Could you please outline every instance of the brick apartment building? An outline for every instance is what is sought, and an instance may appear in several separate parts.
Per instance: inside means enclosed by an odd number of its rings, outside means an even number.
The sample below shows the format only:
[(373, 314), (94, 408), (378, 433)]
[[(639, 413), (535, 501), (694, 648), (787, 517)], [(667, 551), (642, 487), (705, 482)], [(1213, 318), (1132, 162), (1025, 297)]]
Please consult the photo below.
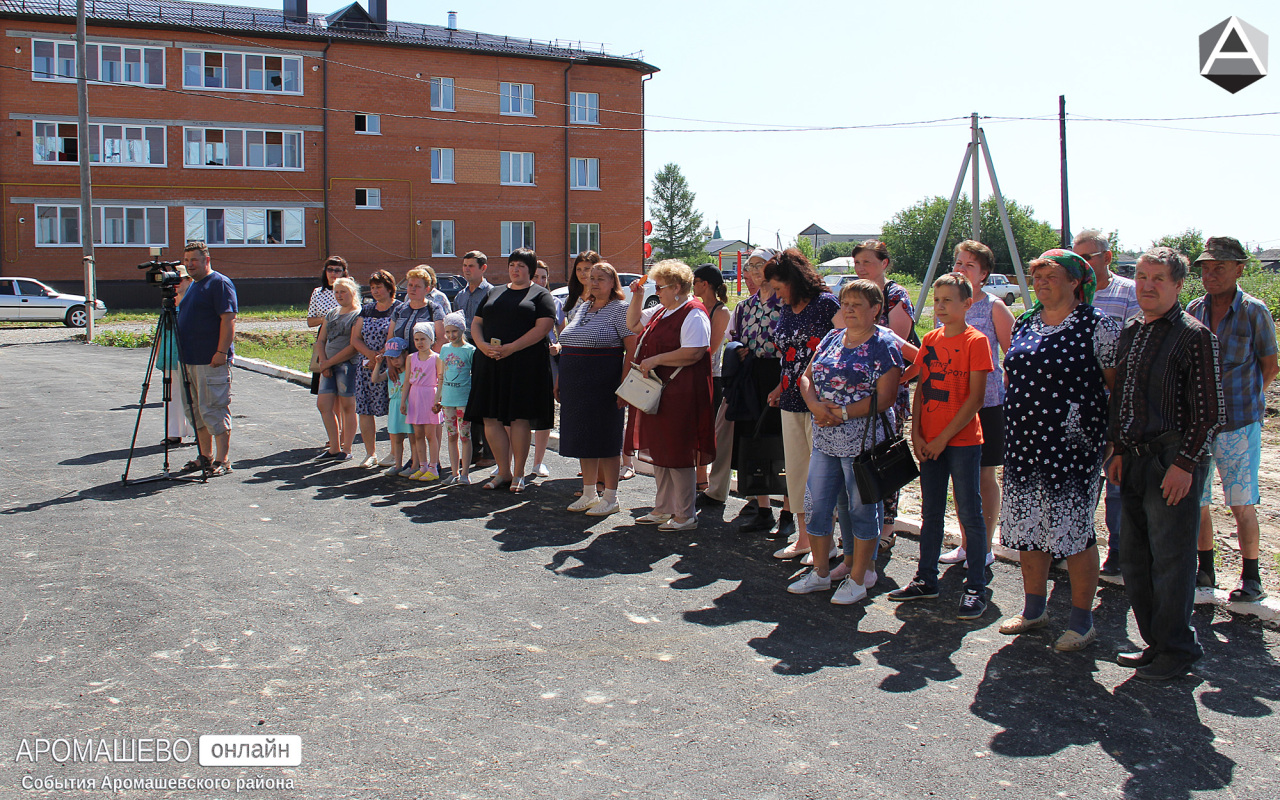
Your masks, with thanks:
[[(657, 69), (634, 56), (613, 56), (576, 44), (548, 43), (458, 30), (453, 14), (443, 27), (388, 21), (386, 0), (354, 3), (327, 15), (307, 12), (306, 0), (285, 0), (281, 11), (168, 0), (88, 0), (89, 154), (92, 171), (98, 295), (113, 307), (156, 303), (135, 267), (158, 245), (166, 259), (177, 259), (187, 238), (209, 241), (217, 268), (235, 279), (245, 302), (305, 301), (326, 254), (344, 255), (358, 280), (384, 266), (397, 274), (423, 262), (444, 273), (458, 273), (463, 252), (479, 248), (498, 264), (515, 247), (532, 245), (562, 281), (575, 253), (596, 249), (621, 270), (638, 272), (644, 257), (643, 81)], [(0, 274), (39, 278), (72, 292), (82, 285), (78, 162), (74, 0), (0, 0), (0, 18), (10, 53), (0, 63), (0, 214)]]

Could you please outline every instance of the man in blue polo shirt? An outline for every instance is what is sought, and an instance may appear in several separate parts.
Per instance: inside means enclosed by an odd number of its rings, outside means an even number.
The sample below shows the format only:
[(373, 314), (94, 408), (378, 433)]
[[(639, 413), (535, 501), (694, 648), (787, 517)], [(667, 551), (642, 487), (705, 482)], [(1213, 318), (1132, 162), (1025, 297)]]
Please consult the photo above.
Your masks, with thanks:
[[(193, 426), (196, 430), (201, 454), (186, 466), (188, 471), (202, 469), (210, 476), (224, 475), (232, 470), (228, 456), (230, 431), (232, 425), (229, 407), (231, 391), (231, 364), (238, 303), (234, 286), (230, 279), (212, 269), (207, 245), (200, 240), (186, 243), (182, 261), (193, 281), (179, 306), (177, 324), (183, 359), (192, 385), (193, 406), (190, 410)], [(210, 452), (214, 453), (213, 462), (207, 457)]]
[[(1230, 237), (1210, 237), (1197, 260), (1206, 294), (1188, 303), (1187, 311), (1217, 336), (1221, 349), (1221, 381), (1226, 404), (1227, 423), (1213, 441), (1211, 453), (1223, 486), (1224, 499), (1234, 515), (1243, 564), (1241, 581), (1228, 599), (1239, 602), (1255, 602), (1265, 597), (1259, 570), (1259, 525), (1255, 506), (1260, 501), (1259, 476), (1262, 419), (1265, 413), (1265, 390), (1278, 373), (1277, 342), (1274, 320), (1265, 304), (1238, 288), (1237, 282), (1249, 257), (1239, 241)], [(1198, 586), (1216, 585), (1213, 562), (1212, 479), (1206, 480), (1201, 498)]]

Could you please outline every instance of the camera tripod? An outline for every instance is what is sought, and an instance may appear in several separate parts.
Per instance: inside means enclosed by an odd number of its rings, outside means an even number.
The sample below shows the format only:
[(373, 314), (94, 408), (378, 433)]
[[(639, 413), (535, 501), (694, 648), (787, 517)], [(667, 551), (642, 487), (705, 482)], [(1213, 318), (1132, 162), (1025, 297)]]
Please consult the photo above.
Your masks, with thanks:
[[(156, 329), (140, 397), (137, 417), (122, 482), (124, 486), (162, 481), (206, 482), (207, 470), (203, 469), (197, 474), (189, 475), (171, 472), (169, 458), (170, 445), (168, 431), (173, 395), (172, 379), (166, 367), (176, 361), (181, 379), (181, 387), (187, 408), (194, 408), (190, 381), (182, 362), (181, 343), (178, 336), (175, 287), (171, 285), (162, 285), (162, 307)], [(163, 358), (162, 376), (162, 397), (165, 414), (164, 461), (162, 473), (149, 477), (129, 480), (129, 472), (135, 449), (143, 411), (145, 407), (152, 377), (158, 358)], [(197, 462), (205, 461), (199, 440), (196, 436)]]

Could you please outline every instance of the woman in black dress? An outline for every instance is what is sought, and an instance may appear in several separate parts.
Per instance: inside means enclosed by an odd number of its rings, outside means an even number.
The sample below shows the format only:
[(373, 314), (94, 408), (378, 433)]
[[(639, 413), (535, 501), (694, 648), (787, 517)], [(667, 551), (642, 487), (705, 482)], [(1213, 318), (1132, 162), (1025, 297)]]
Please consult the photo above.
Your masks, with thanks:
[(509, 283), (494, 287), (480, 303), (472, 323), (472, 335), (477, 347), (473, 364), (472, 385), (465, 418), (472, 423), (481, 422), (497, 463), (497, 472), (482, 488), (491, 490), (507, 487), (514, 493), (523, 492), (532, 430), (553, 427), (554, 419), (553, 381), (547, 336), (556, 321), (556, 305), (550, 292), (530, 281), (538, 260), (533, 250), (521, 247), (509, 255)]

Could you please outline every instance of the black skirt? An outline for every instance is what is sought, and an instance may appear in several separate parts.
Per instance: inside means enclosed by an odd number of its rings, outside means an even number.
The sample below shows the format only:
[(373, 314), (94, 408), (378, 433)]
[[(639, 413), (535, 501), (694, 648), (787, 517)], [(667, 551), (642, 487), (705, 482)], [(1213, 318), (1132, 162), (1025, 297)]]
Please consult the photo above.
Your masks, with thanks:
[(615, 392), (621, 381), (623, 364), (623, 348), (592, 348), (563, 346), (560, 359), (559, 391), (561, 408), (560, 419), (560, 455), (571, 458), (608, 458), (621, 456), (623, 441), (624, 411), (618, 407)]

